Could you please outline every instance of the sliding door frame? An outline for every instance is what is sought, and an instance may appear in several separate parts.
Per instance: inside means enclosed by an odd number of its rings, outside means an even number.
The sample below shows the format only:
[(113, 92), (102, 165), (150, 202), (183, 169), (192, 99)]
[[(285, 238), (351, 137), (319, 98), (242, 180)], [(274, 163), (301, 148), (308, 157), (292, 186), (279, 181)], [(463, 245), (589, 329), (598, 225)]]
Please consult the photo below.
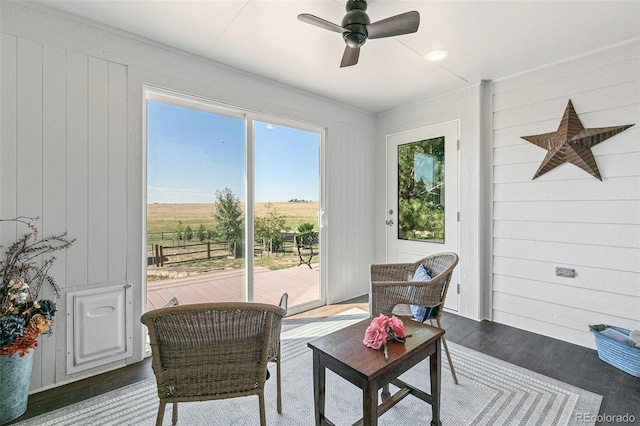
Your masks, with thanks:
[[(326, 209), (325, 204), (327, 199), (325, 179), (326, 138), (326, 128), (286, 117), (236, 107), (200, 97), (144, 84), (143, 92), (142, 159), (142, 203), (143, 211), (146, 212), (147, 200), (147, 101), (155, 101), (205, 112), (244, 120), (246, 125), (245, 138), (245, 274), (245, 295), (247, 301), (254, 301), (254, 259), (246, 254), (254, 252), (255, 174), (255, 121), (263, 122), (315, 133), (319, 134), (319, 207), (318, 222), (320, 242), (319, 300), (288, 308), (288, 314), (294, 314), (326, 304), (327, 284), (326, 280), (327, 261), (328, 257), (325, 253), (328, 245), (323, 218)], [(142, 259), (146, 265), (146, 233), (147, 221), (146, 213), (142, 215)], [(145, 296), (147, 292), (146, 267), (142, 281)], [(143, 311), (146, 311), (146, 297), (143, 297)]]

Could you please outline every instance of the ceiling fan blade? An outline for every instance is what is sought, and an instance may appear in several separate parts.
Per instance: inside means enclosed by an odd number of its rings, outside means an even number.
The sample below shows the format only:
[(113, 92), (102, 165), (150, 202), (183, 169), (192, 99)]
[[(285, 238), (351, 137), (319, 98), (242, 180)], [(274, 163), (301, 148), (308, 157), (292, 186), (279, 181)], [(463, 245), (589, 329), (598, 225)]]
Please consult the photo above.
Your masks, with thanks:
[(359, 57), (360, 49), (359, 47), (353, 48), (346, 46), (342, 59), (340, 66), (341, 68), (355, 65), (358, 61)]
[(371, 24), (367, 25), (368, 38), (371, 39), (389, 37), (417, 32), (420, 21), (420, 14), (416, 11), (411, 11), (378, 21)]
[(298, 15), (298, 19), (303, 22), (325, 29), (336, 32), (341, 33), (345, 30), (340, 26), (313, 15), (305, 13)]

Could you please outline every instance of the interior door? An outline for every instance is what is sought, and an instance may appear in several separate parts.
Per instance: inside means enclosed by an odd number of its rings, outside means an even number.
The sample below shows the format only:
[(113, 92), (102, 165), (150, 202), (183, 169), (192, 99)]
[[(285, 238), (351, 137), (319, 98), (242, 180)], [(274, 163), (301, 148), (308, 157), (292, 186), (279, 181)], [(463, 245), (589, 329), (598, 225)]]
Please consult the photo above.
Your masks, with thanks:
[[(448, 251), (458, 253), (458, 121), (454, 121), (387, 136), (387, 263), (411, 262), (431, 254)], [(454, 272), (445, 303), (445, 308), (458, 311), (458, 277), (457, 268)]]

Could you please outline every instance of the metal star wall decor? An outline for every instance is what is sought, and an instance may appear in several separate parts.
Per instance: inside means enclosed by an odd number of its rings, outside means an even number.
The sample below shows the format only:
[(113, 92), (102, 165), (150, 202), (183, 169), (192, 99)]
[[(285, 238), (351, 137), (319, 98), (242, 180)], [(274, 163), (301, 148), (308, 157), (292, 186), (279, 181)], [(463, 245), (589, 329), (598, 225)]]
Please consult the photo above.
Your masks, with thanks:
[(602, 179), (596, 164), (591, 148), (597, 144), (625, 130), (635, 124), (611, 127), (585, 129), (582, 124), (570, 100), (569, 101), (557, 131), (550, 133), (521, 137), (529, 142), (548, 150), (547, 154), (534, 176), (534, 179), (566, 162), (574, 164), (600, 180)]

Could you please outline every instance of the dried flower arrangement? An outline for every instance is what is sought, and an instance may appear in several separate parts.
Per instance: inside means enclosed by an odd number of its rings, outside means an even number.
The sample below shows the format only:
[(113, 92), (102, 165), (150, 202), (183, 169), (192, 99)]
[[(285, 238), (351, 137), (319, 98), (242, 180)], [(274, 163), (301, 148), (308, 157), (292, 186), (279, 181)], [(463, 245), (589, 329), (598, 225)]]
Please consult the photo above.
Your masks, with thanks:
[(0, 221), (13, 221), (26, 226), (29, 231), (11, 245), (7, 250), (4, 258), (0, 262), (0, 355), (12, 356), (16, 353), (22, 357), (37, 345), (37, 336), (51, 331), (50, 326), (56, 311), (56, 306), (53, 300), (41, 299), (42, 288), (45, 282), (52, 287), (55, 297), (59, 297), (60, 289), (48, 272), (56, 258), (52, 256), (48, 258), (43, 257), (53, 252), (65, 249), (73, 243), (76, 239), (68, 239), (66, 233), (39, 239), (38, 230), (32, 222), (39, 218), (20, 216), (13, 219), (0, 219)]

